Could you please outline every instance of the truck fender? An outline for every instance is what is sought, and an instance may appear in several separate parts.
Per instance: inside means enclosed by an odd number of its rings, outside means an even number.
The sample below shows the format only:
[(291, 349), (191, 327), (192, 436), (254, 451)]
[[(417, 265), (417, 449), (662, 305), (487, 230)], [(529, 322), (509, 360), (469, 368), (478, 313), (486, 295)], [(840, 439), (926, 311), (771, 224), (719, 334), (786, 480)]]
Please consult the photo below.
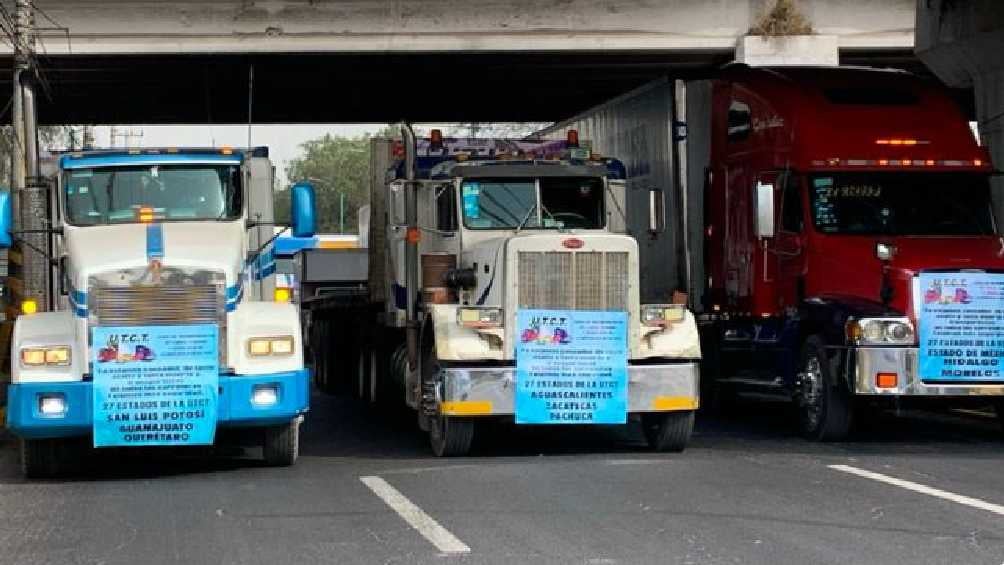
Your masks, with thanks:
[(859, 297), (826, 296), (809, 298), (802, 302), (799, 312), (798, 344), (800, 356), (800, 348), (810, 336), (815, 335), (820, 337), (831, 360), (836, 359), (834, 367), (844, 384), (852, 389), (853, 358), (852, 349), (847, 346), (845, 330), (845, 325), (848, 319), (878, 316), (896, 316), (903, 315), (893, 311), (880, 303), (864, 300)]
[[(51, 312), (42, 312), (30, 315), (21, 315), (15, 320), (11, 343), (11, 353), (12, 367), (11, 382), (45, 382), (80, 381), (88, 366), (87, 355), (81, 344), (85, 341), (77, 338), (77, 326), (76, 319), (70, 310)], [(20, 360), (20, 349), (40, 347), (70, 346), (70, 365), (64, 366), (22, 367)]]
[(689, 310), (684, 310), (684, 319), (673, 323), (664, 328), (646, 326), (642, 325), (640, 330), (637, 350), (632, 352), (632, 357), (641, 359), (650, 358), (670, 358), (694, 360), (701, 359), (702, 355), (700, 337), (695, 317)]
[(477, 329), (463, 327), (457, 323), (457, 312), (461, 306), (454, 304), (438, 304), (429, 306), (437, 356), (441, 361), (470, 361), (503, 360), (505, 348), (504, 344), (505, 336), (503, 328)]
[[(228, 363), (235, 373), (241, 375), (267, 374), (300, 370), (304, 367), (303, 356), (303, 342), (298, 307), (294, 304), (278, 302), (244, 302), (239, 304), (233, 313), (228, 317)], [(278, 337), (281, 336), (293, 336), (294, 354), (286, 356), (273, 356), (251, 357), (248, 351), (247, 340), (253, 337)]]

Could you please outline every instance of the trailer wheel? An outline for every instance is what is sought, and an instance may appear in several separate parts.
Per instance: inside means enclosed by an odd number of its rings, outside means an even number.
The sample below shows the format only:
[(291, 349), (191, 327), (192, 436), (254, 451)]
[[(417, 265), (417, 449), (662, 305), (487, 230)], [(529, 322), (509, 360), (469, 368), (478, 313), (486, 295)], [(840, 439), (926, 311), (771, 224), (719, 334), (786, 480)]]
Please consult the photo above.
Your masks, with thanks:
[(299, 452), (299, 429), (300, 419), (296, 418), (285, 424), (265, 428), (263, 444), (263, 459), (268, 466), (292, 466), (298, 458)]
[(851, 428), (853, 412), (853, 400), (848, 390), (838, 380), (832, 362), (827, 356), (821, 338), (813, 336), (806, 340), (802, 351), (798, 385), (796, 389), (795, 400), (799, 415), (801, 432), (806, 438), (816, 441), (838, 441), (846, 438)]
[(641, 422), (646, 440), (650, 449), (657, 452), (682, 452), (688, 443), (693, 431), (695, 416), (694, 411), (678, 411), (674, 412), (648, 413), (642, 414)]
[(76, 438), (69, 439), (57, 438), (56, 439), (20, 440), (20, 448), (22, 472), (25, 477), (34, 479), (45, 478), (55, 478), (69, 475), (79, 470), (82, 456), (84, 455), (81, 442)]

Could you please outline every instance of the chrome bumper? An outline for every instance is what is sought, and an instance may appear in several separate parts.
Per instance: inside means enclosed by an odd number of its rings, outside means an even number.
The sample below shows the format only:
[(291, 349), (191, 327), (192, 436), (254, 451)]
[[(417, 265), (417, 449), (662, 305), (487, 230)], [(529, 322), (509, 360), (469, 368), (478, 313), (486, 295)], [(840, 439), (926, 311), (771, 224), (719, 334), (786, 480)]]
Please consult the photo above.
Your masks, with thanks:
[[(894, 347), (872, 348), (863, 347), (855, 349), (855, 361), (854, 372), (855, 394), (861, 395), (955, 397), (972, 396), (1004, 396), (1004, 385), (996, 384), (983, 384), (971, 382), (961, 382), (957, 384), (925, 384), (919, 376), (918, 347)], [(893, 388), (878, 388), (876, 376), (879, 373), (897, 373), (897, 386)]]
[[(450, 367), (442, 369), (443, 387), (440, 409), (443, 414), (472, 416), (479, 415), (514, 415), (514, 410), (516, 367)], [(699, 368), (696, 362), (665, 363), (664, 364), (628, 365), (628, 413), (694, 410), (699, 406)]]

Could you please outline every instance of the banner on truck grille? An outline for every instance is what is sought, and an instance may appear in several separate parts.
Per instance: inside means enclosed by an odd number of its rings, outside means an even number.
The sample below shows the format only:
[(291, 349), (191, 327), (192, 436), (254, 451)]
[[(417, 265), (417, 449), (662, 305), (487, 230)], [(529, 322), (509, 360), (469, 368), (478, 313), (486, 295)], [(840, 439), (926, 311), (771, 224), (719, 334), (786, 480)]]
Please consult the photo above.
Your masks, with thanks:
[(546, 310), (526, 309), (517, 312), (516, 378), (517, 382), (515, 402), (516, 422), (520, 424), (622, 424), (627, 422), (627, 312), (620, 311)]
[(1001, 365), (1004, 360), (1004, 275), (981, 273), (924, 273), (919, 276), (919, 371), (922, 379), (928, 381), (1004, 381), (1004, 372)]
[(219, 377), (218, 326), (210, 324), (195, 325), (98, 327), (93, 329), (91, 355), (93, 382), (93, 435), (95, 447), (130, 446), (176, 446), (213, 444), (216, 426)]

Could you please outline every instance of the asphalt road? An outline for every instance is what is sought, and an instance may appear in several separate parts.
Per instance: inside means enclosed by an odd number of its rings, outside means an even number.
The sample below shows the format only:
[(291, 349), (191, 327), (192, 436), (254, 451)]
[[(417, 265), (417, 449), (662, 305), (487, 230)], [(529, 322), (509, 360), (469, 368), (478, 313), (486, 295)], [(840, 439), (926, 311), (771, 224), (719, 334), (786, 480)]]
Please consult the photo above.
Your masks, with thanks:
[(646, 454), (638, 429), (520, 429), (498, 426), (481, 435), (473, 457), (447, 460), (433, 458), (409, 418), (381, 418), (355, 401), (317, 396), (304, 430), (301, 461), (291, 469), (263, 468), (251, 457), (145, 452), (100, 461), (89, 474), (70, 481), (26, 482), (19, 477), (15, 445), (7, 440), (0, 449), (0, 563), (26, 564), (437, 563), (570, 563), (593, 564), (660, 563), (1004, 563), (1004, 505), (1001, 483), (1004, 439), (993, 420), (967, 415), (912, 414), (880, 417), (856, 442), (824, 445), (808, 443), (792, 434), (783, 405), (750, 405), (730, 420), (700, 421), (691, 447), (683, 454)]

